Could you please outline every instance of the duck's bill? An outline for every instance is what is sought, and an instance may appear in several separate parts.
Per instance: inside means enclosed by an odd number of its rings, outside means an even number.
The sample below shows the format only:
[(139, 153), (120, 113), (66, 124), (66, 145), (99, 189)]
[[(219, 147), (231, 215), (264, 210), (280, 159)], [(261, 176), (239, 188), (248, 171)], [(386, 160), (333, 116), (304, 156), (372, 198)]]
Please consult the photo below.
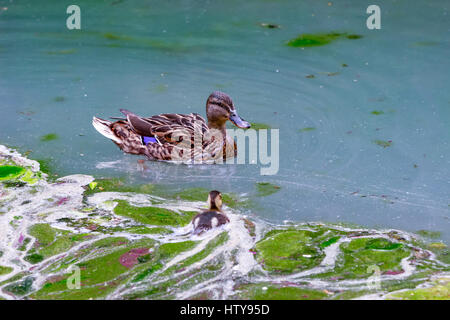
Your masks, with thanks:
[(238, 127), (241, 128), (246, 129), (251, 127), (250, 123), (246, 121), (239, 117), (240, 116), (236, 113), (230, 115), (229, 120)]

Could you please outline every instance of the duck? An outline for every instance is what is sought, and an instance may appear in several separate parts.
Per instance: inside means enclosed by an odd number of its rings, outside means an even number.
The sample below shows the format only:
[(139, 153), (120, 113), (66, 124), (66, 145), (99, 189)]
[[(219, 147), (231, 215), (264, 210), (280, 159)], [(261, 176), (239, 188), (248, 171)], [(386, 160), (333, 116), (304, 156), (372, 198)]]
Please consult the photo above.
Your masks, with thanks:
[(250, 123), (246, 121), (239, 116), (231, 98), (228, 94), (219, 91), (215, 91), (209, 95), (206, 104), (206, 113), (207, 121), (197, 113), (185, 114), (177, 114), (173, 113), (161, 114), (149, 117), (141, 117), (125, 109), (120, 109), (124, 116), (123, 118), (111, 117), (114, 122), (93, 116), (92, 125), (99, 133), (113, 141), (123, 152), (131, 154), (144, 155), (151, 160), (182, 160), (201, 162), (220, 158), (225, 159), (237, 156), (237, 149), (236, 142), (226, 132), (226, 122), (230, 121), (239, 128), (246, 129), (251, 127)]
[(209, 230), (220, 226), (230, 222), (229, 218), (222, 212), (222, 195), (218, 190), (214, 190), (209, 192), (208, 199), (207, 198), (208, 209), (198, 214), (192, 219), (193, 231), (193, 235), (199, 235), (204, 232)]

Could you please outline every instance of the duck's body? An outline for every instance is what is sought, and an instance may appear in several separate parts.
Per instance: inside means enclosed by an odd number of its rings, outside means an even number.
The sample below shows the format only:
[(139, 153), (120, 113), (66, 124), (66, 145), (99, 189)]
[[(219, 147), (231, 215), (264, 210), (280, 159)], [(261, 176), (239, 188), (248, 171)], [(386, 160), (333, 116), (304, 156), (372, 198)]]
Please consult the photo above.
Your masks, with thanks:
[(206, 231), (225, 224), (229, 222), (228, 217), (223, 213), (221, 208), (222, 204), (222, 197), (220, 191), (211, 191), (208, 197), (208, 203), (209, 209), (196, 215), (192, 220), (193, 228), (194, 228), (193, 233), (197, 235), (202, 233)]
[(122, 109), (120, 110), (127, 118), (112, 122), (95, 117), (93, 119), (93, 125), (98, 132), (110, 139), (122, 150), (127, 153), (145, 155), (152, 160), (162, 160), (203, 161), (220, 158), (221, 154), (225, 158), (234, 157), (237, 151), (234, 140), (226, 135), (225, 121), (230, 120), (237, 126), (243, 128), (250, 128), (249, 123), (241, 119), (237, 114), (230, 97), (222, 92), (214, 92), (209, 97), (206, 105), (207, 121), (196, 113), (186, 114), (163, 114), (145, 118), (140, 117), (129, 111)]

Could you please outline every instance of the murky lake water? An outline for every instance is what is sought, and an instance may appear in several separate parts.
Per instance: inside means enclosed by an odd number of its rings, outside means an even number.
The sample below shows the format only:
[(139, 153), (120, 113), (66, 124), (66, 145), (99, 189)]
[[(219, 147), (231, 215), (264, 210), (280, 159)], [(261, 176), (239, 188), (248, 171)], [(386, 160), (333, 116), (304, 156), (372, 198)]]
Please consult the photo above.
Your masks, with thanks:
[[(0, 1), (0, 28), (0, 108), (3, 121), (0, 127), (0, 143), (18, 147), (21, 153), (31, 149), (31, 159), (50, 159), (60, 175), (80, 173), (102, 177), (123, 176), (133, 183), (159, 183), (174, 189), (202, 187), (247, 195), (261, 207), (254, 214), (268, 221), (279, 222), (283, 220), (345, 222), (371, 227), (394, 228), (410, 231), (424, 229), (442, 232), (441, 239), (449, 241), (450, 185), (450, 153), (449, 34), (448, 1), (427, 2), (377, 1), (382, 10), (382, 30), (366, 29), (366, 6), (356, 1), (305, 1), (227, 1), (223, 3), (184, 1), (177, 3), (162, 1), (78, 1), (82, 17), (82, 29), (71, 31), (66, 28), (65, 3), (54, 1)], [(127, 108), (141, 115), (152, 115), (167, 112), (204, 114), (206, 97), (215, 89), (229, 93), (243, 118), (254, 123), (264, 123), (280, 130), (280, 167), (277, 175), (259, 176), (259, 165), (213, 166), (191, 166), (149, 162), (145, 171), (139, 169), (136, 156), (124, 155), (116, 146), (96, 132), (91, 124), (92, 116), (119, 116), (118, 108)], [(324, 46), (301, 48), (288, 47), (285, 43), (303, 33), (324, 33), (345, 32), (364, 36), (358, 39), (338, 39)], [(254, 187), (256, 182), (270, 182), (281, 187), (278, 193), (265, 197), (258, 197)], [(41, 142), (41, 137), (53, 133), (59, 138)], [(280, 24), (280, 28), (264, 28), (261, 23)]]

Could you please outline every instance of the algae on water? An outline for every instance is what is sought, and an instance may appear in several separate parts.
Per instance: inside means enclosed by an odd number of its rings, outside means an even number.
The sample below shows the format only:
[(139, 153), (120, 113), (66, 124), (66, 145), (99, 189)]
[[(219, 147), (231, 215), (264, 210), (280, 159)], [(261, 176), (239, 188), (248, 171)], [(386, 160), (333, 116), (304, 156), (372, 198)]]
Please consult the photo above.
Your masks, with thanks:
[[(128, 185), (121, 179), (94, 179), (88, 176), (78, 175), (62, 178), (50, 183), (37, 164), (16, 155), (6, 157), (0, 153), (0, 192), (7, 195), (0, 204), (0, 220), (12, 245), (0, 248), (0, 298), (31, 299), (183, 299), (197, 298), (220, 299), (351, 299), (374, 293), (384, 294), (386, 299), (445, 299), (448, 295), (448, 283), (444, 281), (450, 271), (448, 246), (442, 242), (423, 242), (422, 237), (398, 231), (369, 230), (359, 226), (310, 223), (275, 225), (243, 215), (242, 208), (255, 208), (238, 195), (224, 193), (223, 198), (231, 224), (195, 237), (190, 234), (192, 230), (191, 219), (200, 210), (209, 193), (207, 189), (191, 188), (174, 191), (150, 184), (136, 186)], [(281, 190), (279, 186), (268, 182), (257, 182), (253, 192), (255, 196), (269, 196)], [(367, 290), (366, 281), (373, 273), (373, 266), (377, 267), (381, 275), (381, 291)], [(80, 290), (68, 289), (75, 266), (80, 270)], [(438, 236), (436, 232), (419, 229), (418, 233), (428, 239)]]
[(258, 196), (262, 197), (271, 195), (272, 194), (277, 193), (281, 188), (280, 186), (267, 182), (258, 182), (257, 184), (256, 182), (257, 196)]
[(58, 139), (60, 137), (56, 134), (54, 133), (51, 133), (41, 136), (40, 140), (43, 142), (46, 142)]
[(345, 33), (332, 32), (330, 33), (304, 34), (302, 34), (295, 38), (287, 42), (287, 45), (293, 47), (305, 47), (322, 46), (328, 44), (333, 41), (338, 39), (344, 37), (348, 39), (359, 39), (363, 36), (352, 34), (348, 35)]

